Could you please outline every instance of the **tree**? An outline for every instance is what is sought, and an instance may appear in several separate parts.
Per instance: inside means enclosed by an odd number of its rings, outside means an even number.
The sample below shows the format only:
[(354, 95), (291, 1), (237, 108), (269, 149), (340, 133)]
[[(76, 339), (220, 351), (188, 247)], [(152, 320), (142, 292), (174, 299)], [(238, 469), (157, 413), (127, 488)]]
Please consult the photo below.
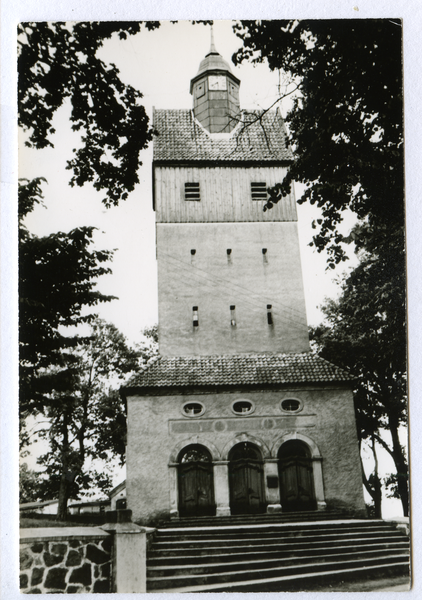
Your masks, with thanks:
[(86, 311), (102, 302), (108, 302), (115, 297), (101, 294), (96, 288), (96, 278), (111, 271), (102, 264), (112, 260), (113, 251), (91, 249), (95, 227), (83, 227), (75, 229), (68, 233), (58, 232), (45, 237), (38, 237), (30, 234), (24, 224), (25, 216), (32, 211), (36, 204), (42, 202), (42, 178), (30, 181), (22, 181), (19, 188), (19, 350), (20, 372), (20, 413), (23, 419), (30, 413), (35, 414), (42, 409), (48, 395), (53, 389), (59, 392), (68, 387), (68, 371), (62, 367), (72, 359), (64, 354), (66, 350), (76, 347), (80, 342), (80, 337), (69, 334), (69, 328), (90, 322), (95, 315)]
[[(106, 467), (115, 456), (119, 457), (122, 465), (124, 461), (126, 418), (125, 407), (115, 388), (126, 380), (128, 375), (139, 368), (141, 353), (129, 346), (125, 338), (114, 325), (97, 318), (91, 324), (91, 335), (81, 339), (78, 346), (66, 353), (66, 362), (62, 368), (66, 373), (67, 388), (52, 391), (43, 407), (43, 413), (48, 421), (48, 426), (41, 429), (40, 434), (48, 441), (49, 451), (39, 459), (49, 477), (49, 491), (55, 490), (59, 498), (58, 519), (66, 519), (68, 499), (95, 487), (107, 492), (112, 485)], [(94, 463), (101, 460), (101, 466), (96, 468)]]
[(43, 482), (43, 480), (39, 472), (29, 469), (27, 463), (22, 462), (19, 467), (19, 503), (35, 502), (40, 500), (41, 495), (41, 489)]
[[(271, 70), (284, 70), (290, 81), (290, 88), (299, 88), (286, 118), (295, 159), (285, 179), (269, 191), (267, 210), (289, 193), (293, 180), (305, 184), (305, 191), (299, 202), (309, 202), (321, 208), (321, 218), (311, 225), (316, 231), (311, 244), (319, 251), (326, 249), (328, 267), (333, 268), (347, 258), (343, 243), (354, 242), (355, 250), (361, 254), (361, 263), (343, 282), (341, 298), (325, 305), (326, 323), (314, 332), (324, 356), (351, 369), (358, 376), (355, 399), (361, 440), (368, 439), (375, 451), (375, 440), (389, 452), (395, 463), (397, 488), (406, 515), (408, 510), (407, 465), (404, 451), (399, 442), (398, 429), (406, 420), (406, 301), (404, 235), (404, 162), (403, 133), (402, 34), (400, 21), (388, 19), (332, 20), (239, 21), (234, 29), (244, 44), (233, 57), (235, 64), (245, 60), (256, 62), (267, 61)], [(355, 213), (358, 223), (349, 236), (342, 236), (337, 227), (347, 209)], [(365, 482), (379, 509), (379, 484), (376, 471)], [(379, 430), (391, 432), (391, 447), (379, 434)]]
[(118, 69), (113, 65), (106, 65), (97, 55), (105, 40), (117, 36), (122, 40), (141, 31), (142, 25), (149, 31), (159, 26), (158, 22), (114, 22), (82, 22), (74, 23), (52, 22), (22, 23), (18, 26), (19, 124), (28, 133), (27, 146), (40, 149), (53, 145), (52, 137), (55, 132), (52, 122), (56, 111), (68, 100), (71, 105), (70, 121), (73, 131), (80, 131), (82, 136), (80, 148), (74, 150), (72, 159), (67, 162), (67, 168), (73, 172), (70, 182), (72, 186), (91, 182), (96, 190), (105, 193), (103, 201), (106, 206), (117, 205), (120, 200), (125, 200), (138, 182), (137, 170), (141, 163), (139, 154), (152, 138), (152, 130), (149, 126), (149, 119), (140, 101), (143, 94), (120, 81)]
[(328, 266), (333, 267), (346, 258), (341, 242), (348, 241), (336, 230), (345, 210), (350, 209), (366, 226), (359, 240), (360, 249), (369, 241), (374, 246), (382, 247), (391, 233), (397, 237), (396, 247), (404, 247), (403, 91), (402, 87), (401, 22), (389, 19), (241, 21), (233, 28), (244, 44), (233, 57), (235, 64), (245, 60), (260, 62), (267, 60), (270, 69), (284, 71), (300, 89), (286, 118), (295, 155), (295, 161), (284, 180), (271, 191), (269, 207), (288, 193), (293, 181), (303, 182), (307, 188), (299, 203), (308, 201), (321, 207), (322, 216), (313, 226), (317, 229), (312, 242), (318, 250), (328, 249)]
[[(71, 103), (70, 121), (72, 130), (81, 133), (81, 143), (73, 152), (73, 157), (67, 161), (67, 168), (72, 172), (70, 186), (82, 186), (89, 181), (97, 191), (105, 194), (103, 201), (107, 208), (127, 199), (128, 195), (139, 181), (138, 170), (141, 165), (140, 153), (152, 139), (153, 131), (149, 124), (149, 118), (141, 101), (143, 94), (122, 81), (117, 67), (113, 64), (108, 65), (100, 59), (99, 52), (106, 41), (114, 37), (123, 40), (140, 33), (142, 29), (153, 30), (160, 26), (159, 21), (134, 22), (111, 21), (107, 22), (53, 22), (21, 23), (18, 27), (18, 90), (19, 126), (28, 133), (26, 145), (33, 148), (40, 149), (53, 146), (53, 118), (60, 107), (66, 102)], [(213, 21), (192, 21), (205, 24)]]
[[(400, 302), (401, 296), (400, 291), (404, 285), (405, 272), (391, 274), (392, 265), (371, 254), (364, 254), (358, 266), (350, 272), (341, 285), (341, 295), (337, 301), (331, 300), (322, 308), (326, 316), (325, 323), (314, 330), (312, 335), (323, 357), (351, 370), (356, 377), (355, 388), (355, 404), (359, 437), (370, 442), (376, 460), (375, 441), (386, 450), (393, 460), (396, 468), (392, 478), (402, 503), (404, 514), (408, 515), (409, 504), (408, 485), (408, 468), (405, 449), (401, 445), (399, 435), (401, 427), (407, 425), (407, 400), (405, 304)], [(377, 507), (380, 503), (379, 477), (376, 468), (372, 477), (363, 480)]]

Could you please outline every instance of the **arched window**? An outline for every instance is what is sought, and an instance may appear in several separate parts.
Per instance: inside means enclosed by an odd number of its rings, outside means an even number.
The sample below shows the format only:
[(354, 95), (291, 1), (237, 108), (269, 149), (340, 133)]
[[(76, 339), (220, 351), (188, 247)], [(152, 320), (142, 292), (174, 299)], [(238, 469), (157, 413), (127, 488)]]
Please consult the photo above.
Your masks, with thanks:
[(211, 463), (212, 459), (210, 454), (208, 450), (202, 445), (197, 444), (195, 445), (191, 445), (183, 449), (179, 455), (179, 463), (198, 462), (207, 462)]

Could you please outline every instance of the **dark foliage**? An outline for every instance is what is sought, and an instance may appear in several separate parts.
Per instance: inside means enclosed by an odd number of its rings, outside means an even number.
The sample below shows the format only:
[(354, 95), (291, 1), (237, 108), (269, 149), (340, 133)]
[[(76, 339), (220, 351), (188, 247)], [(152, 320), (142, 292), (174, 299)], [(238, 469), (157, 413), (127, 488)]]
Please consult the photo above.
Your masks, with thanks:
[(18, 28), (19, 57), (18, 61), (19, 83), (18, 97), (19, 107), (19, 125), (29, 133), (27, 146), (41, 149), (53, 145), (51, 140), (54, 133), (53, 116), (66, 100), (71, 103), (71, 127), (82, 134), (82, 145), (74, 150), (73, 157), (66, 165), (73, 173), (69, 184), (81, 186), (90, 181), (95, 189), (106, 194), (103, 201), (106, 206), (117, 205), (120, 200), (125, 200), (138, 182), (137, 170), (141, 163), (139, 153), (153, 137), (145, 109), (140, 102), (143, 94), (120, 81), (118, 69), (113, 65), (106, 65), (96, 54), (106, 40), (116, 36), (123, 40), (141, 31), (143, 26), (150, 30), (160, 27), (158, 22), (123, 22), (114, 21), (69, 23), (57, 22), (21, 23)]
[(30, 181), (22, 181), (19, 190), (20, 237), (19, 242), (19, 350), (20, 372), (20, 403), (21, 415), (25, 416), (29, 412), (35, 413), (43, 408), (46, 395), (53, 389), (61, 391), (69, 388), (70, 372), (60, 369), (70, 361), (62, 352), (76, 347), (81, 341), (77, 336), (64, 333), (65, 328), (89, 322), (94, 314), (84, 312), (84, 308), (93, 308), (101, 302), (111, 301), (114, 297), (104, 295), (96, 290), (96, 279), (111, 270), (103, 265), (111, 260), (113, 251), (90, 250), (95, 227), (77, 228), (68, 233), (59, 232), (42, 238), (29, 233), (23, 223), (24, 218), (42, 198), (41, 187), (42, 179)]
[(326, 247), (329, 252), (328, 264), (332, 267), (346, 258), (341, 243), (344, 239), (336, 228), (347, 208), (367, 223), (366, 236), (359, 239), (362, 246), (370, 239), (372, 246), (383, 244), (387, 234), (400, 235), (403, 243), (404, 209), (403, 109), (402, 68), (402, 30), (400, 21), (387, 19), (331, 20), (240, 21), (234, 28), (244, 45), (233, 57), (236, 64), (246, 59), (259, 62), (267, 59), (271, 70), (282, 69), (299, 87), (299, 92), (286, 118), (296, 159), (284, 181), (271, 190), (269, 206), (289, 192), (292, 181), (304, 182), (306, 190), (299, 202), (309, 202), (322, 208), (322, 218), (314, 223), (315, 233), (313, 243), (319, 251)]
[[(404, 514), (408, 515), (408, 471), (406, 453), (399, 440), (399, 429), (407, 424), (406, 317), (404, 297), (405, 273), (403, 266), (403, 252), (396, 251), (391, 257), (391, 263), (373, 254), (365, 255), (358, 266), (342, 282), (342, 293), (337, 301), (329, 300), (323, 308), (326, 318), (325, 324), (313, 329), (312, 336), (322, 356), (338, 365), (349, 368), (356, 376), (355, 398), (358, 432), (361, 440), (377, 441), (391, 456), (396, 466), (396, 472), (393, 477), (396, 493), (402, 500)], [(378, 483), (375, 473), (373, 480), (368, 482), (375, 494)]]

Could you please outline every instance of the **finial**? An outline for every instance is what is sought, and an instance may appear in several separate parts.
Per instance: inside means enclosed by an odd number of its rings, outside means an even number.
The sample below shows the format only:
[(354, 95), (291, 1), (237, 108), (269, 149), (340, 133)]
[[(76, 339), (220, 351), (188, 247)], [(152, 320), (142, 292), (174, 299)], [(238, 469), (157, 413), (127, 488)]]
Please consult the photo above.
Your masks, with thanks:
[(211, 40), (211, 44), (209, 54), (218, 54), (218, 52), (216, 50), (214, 40), (214, 35), (213, 26), (211, 23), (210, 30)]

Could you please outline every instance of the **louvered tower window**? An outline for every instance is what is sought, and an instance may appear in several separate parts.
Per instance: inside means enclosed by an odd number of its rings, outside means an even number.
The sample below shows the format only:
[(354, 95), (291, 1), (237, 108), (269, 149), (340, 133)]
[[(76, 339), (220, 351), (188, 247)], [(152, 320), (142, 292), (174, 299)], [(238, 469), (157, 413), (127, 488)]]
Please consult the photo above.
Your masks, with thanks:
[(252, 200), (265, 200), (267, 199), (267, 195), (266, 182), (251, 182), (251, 192)]
[(200, 201), (200, 185), (198, 181), (198, 183), (192, 182), (194, 183), (186, 182), (185, 185), (185, 200), (190, 201)]

